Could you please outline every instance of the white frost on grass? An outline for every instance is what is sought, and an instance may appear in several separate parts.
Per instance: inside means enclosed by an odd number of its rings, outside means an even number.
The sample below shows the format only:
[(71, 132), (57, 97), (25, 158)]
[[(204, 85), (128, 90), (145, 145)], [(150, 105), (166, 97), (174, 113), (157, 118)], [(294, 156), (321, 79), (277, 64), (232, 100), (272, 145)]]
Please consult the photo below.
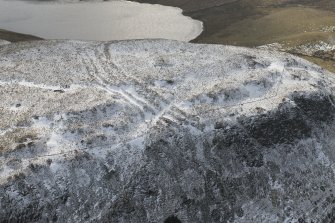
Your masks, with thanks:
[[(201, 168), (216, 170), (216, 164), (212, 160), (217, 146), (211, 144), (219, 134), (235, 130), (235, 124), (242, 124), (238, 118), (253, 118), (267, 111), (278, 111), (278, 107), (289, 98), (293, 91), (300, 91), (307, 95), (320, 92), (324, 93), (321, 82), (329, 88), (334, 79), (326, 72), (305, 61), (287, 54), (227, 46), (199, 45), (159, 40), (142, 40), (107, 43), (72, 41), (45, 41), (5, 46), (1, 52), (0, 70), (5, 70), (3, 80), (12, 77), (13, 81), (0, 88), (4, 93), (13, 91), (13, 95), (0, 94), (8, 103), (0, 108), (4, 121), (14, 116), (6, 110), (13, 97), (29, 108), (16, 111), (14, 115), (24, 121), (22, 126), (12, 126), (2, 130), (1, 141), (8, 141), (11, 149), (4, 151), (4, 156), (0, 157), (0, 166), (7, 165), (0, 170), (0, 183), (17, 173), (25, 173), (27, 178), (41, 176), (50, 179), (50, 187), (62, 188), (69, 187), (69, 193), (76, 194), (78, 188), (92, 186), (92, 190), (86, 190), (90, 207), (96, 203), (96, 199), (111, 201), (123, 193), (113, 194), (108, 198), (103, 195), (91, 196), (91, 192), (105, 186), (104, 172), (116, 175), (108, 183), (113, 182), (117, 191), (133, 179), (135, 173), (144, 169), (150, 160), (149, 151), (161, 139), (171, 143), (181, 134), (187, 138), (183, 146), (189, 147), (189, 152), (179, 149), (178, 145), (172, 148), (184, 158), (193, 156)], [(271, 215), (273, 209), (266, 198), (246, 200), (242, 206), (244, 213), (244, 219), (251, 221), (269, 222), (279, 220)], [(334, 165), (327, 165), (331, 155), (326, 144), (313, 154), (313, 165), (331, 169)], [(269, 183), (265, 182), (266, 187), (277, 192), (282, 196), (289, 189), (279, 177)], [(51, 91), (44, 91), (45, 87), (51, 90), (59, 86), (71, 85), (71, 83), (80, 83), (81, 91), (75, 92), (65, 91), (61, 94)], [(294, 153), (290, 156), (286, 156), (277, 162), (280, 167), (290, 169), (290, 166), (282, 164), (290, 159), (293, 166), (302, 160)], [(172, 66), (158, 68), (152, 67), (162, 55)], [(276, 158), (277, 148), (264, 155), (265, 165)], [(38, 99), (39, 106), (29, 106), (29, 92), (34, 92)], [(255, 168), (236, 168), (240, 173), (236, 177), (243, 177)], [(153, 158), (167, 155), (161, 146), (154, 151)], [(35, 169), (35, 164), (50, 168), (50, 175), (45, 175), (43, 171)], [(37, 55), (36, 62), (24, 66), (22, 61), (31, 61), (32, 50)], [(294, 200), (291, 205), (295, 207), (304, 207), (304, 201)], [(12, 139), (18, 136), (27, 146), (23, 147)], [(36, 133), (34, 139), (25, 140), (26, 133)], [(113, 61), (118, 61), (115, 71), (110, 68)], [(170, 160), (165, 164), (173, 169), (175, 164)], [(221, 151), (223, 155), (231, 155), (229, 151)], [(99, 212), (94, 212), (92, 216), (94, 220)], [(31, 174), (31, 170), (36, 171), (39, 175)], [(70, 205), (65, 208), (79, 209)], [(74, 51), (78, 54), (69, 57)], [(81, 94), (87, 90), (90, 94)], [(239, 161), (233, 157), (232, 162)], [(223, 176), (229, 172), (222, 171)], [(29, 79), (29, 83), (21, 82)], [(70, 184), (64, 183), (69, 179)], [(165, 180), (163, 173), (161, 180)], [(167, 82), (161, 80), (172, 80)]]
[(276, 72), (280, 72), (280, 73), (284, 72), (285, 68), (285, 66), (282, 62), (276, 61), (277, 62), (272, 62), (270, 66), (267, 69), (267, 70)]
[(53, 173), (57, 173), (62, 171), (64, 167), (65, 166), (61, 166), (63, 165), (54, 161), (50, 164), (50, 169)]
[(26, 80), (23, 80), (19, 81), (0, 81), (0, 86), (10, 85), (14, 85), (14, 84), (25, 87), (30, 88), (36, 88), (44, 90), (48, 90), (55, 91), (60, 90), (65, 92), (66, 91), (71, 91), (80, 89), (84, 88), (84, 86), (77, 84), (73, 84), (66, 88), (65, 88), (61, 86), (55, 86), (43, 84), (37, 84), (32, 82), (24, 81)]
[(59, 148), (61, 144), (62, 140), (63, 142), (63, 137), (60, 136), (62, 135), (57, 134), (54, 132), (52, 132), (49, 139), (46, 144), (49, 152), (52, 153), (54, 153), (50, 151), (59, 152), (63, 152), (62, 150), (58, 150), (61, 148)]
[(247, 84), (249, 85), (245, 85), (244, 88), (248, 91), (249, 95), (249, 97), (253, 98), (257, 98), (263, 95), (264, 95), (264, 88), (259, 85), (255, 84)]
[(0, 48), (2, 45), (6, 45), (11, 44), (11, 42), (4, 40), (0, 39)]

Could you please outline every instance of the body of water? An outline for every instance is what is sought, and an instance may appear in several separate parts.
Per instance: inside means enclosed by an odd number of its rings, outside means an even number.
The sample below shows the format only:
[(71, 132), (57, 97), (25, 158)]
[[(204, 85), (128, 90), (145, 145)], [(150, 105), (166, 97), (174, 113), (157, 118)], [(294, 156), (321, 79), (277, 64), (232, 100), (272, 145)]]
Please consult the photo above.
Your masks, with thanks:
[(197, 37), (202, 31), (202, 22), (183, 15), (181, 9), (174, 7), (138, 3), (126, 1), (90, 2), (65, 3), (63, 2), (39, 2), (8, 0), (0, 0), (0, 28), (12, 31), (34, 35), (48, 39), (69, 39), (92, 40), (111, 40), (134, 39), (161, 38), (185, 41), (189, 41)]

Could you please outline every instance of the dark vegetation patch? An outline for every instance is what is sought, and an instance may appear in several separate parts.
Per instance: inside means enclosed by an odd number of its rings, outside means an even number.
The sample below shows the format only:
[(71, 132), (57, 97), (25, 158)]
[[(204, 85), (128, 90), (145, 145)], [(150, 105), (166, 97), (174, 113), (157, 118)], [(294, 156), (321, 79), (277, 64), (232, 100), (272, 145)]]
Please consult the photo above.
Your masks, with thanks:
[(307, 98), (303, 94), (299, 93), (296, 93), (292, 95), (292, 99), (293, 99), (297, 106), (302, 112), (305, 117), (314, 122), (328, 122), (333, 120), (334, 116), (335, 108), (333, 104), (334, 99), (332, 95), (323, 95), (317, 94), (311, 95)]
[(169, 216), (169, 217), (165, 219), (164, 223), (180, 223), (182, 222), (178, 219), (179, 218), (173, 215), (171, 216)]
[(267, 147), (272, 145), (285, 143), (288, 144), (294, 143), (296, 139), (301, 139), (310, 135), (311, 129), (308, 125), (300, 110), (296, 108), (282, 108), (275, 112), (274, 112), (256, 117), (249, 118), (245, 120), (241, 120), (241, 124), (248, 134), (248, 138), (250, 137), (254, 139), (262, 145)]
[(6, 40), (12, 42), (26, 41), (37, 40), (41, 40), (41, 38), (35, 36), (24, 34), (22, 34), (5, 30), (1, 29), (0, 30), (0, 39)]
[(217, 155), (222, 158), (234, 156), (240, 162), (249, 167), (262, 167), (264, 163), (263, 158), (263, 153), (265, 149), (278, 144), (293, 144), (300, 140), (311, 136), (314, 129), (321, 127), (323, 122), (327, 124), (333, 121), (335, 108), (333, 107), (331, 96), (318, 94), (306, 95), (297, 92), (290, 96), (295, 105), (287, 102), (282, 103), (277, 110), (250, 117), (241, 117), (236, 125), (228, 127), (223, 123), (218, 123), (215, 125), (216, 133), (212, 143), (216, 147)]
[(54, 91), (54, 92), (59, 93), (64, 93), (65, 91), (61, 89), (57, 89), (55, 90)]
[(221, 130), (216, 136), (213, 141), (213, 145), (215, 145), (217, 149), (219, 157), (228, 157), (235, 156), (240, 162), (245, 164), (250, 167), (259, 167), (263, 166), (263, 160), (262, 149), (260, 145), (255, 140), (251, 138), (244, 129), (239, 126), (235, 126), (228, 129)]
[(291, 95), (290, 97), (296, 105), (294, 106), (285, 102), (280, 105), (278, 110), (269, 112), (263, 115), (241, 119), (240, 122), (242, 128), (246, 130), (249, 136), (264, 146), (269, 146), (277, 144), (291, 144), (296, 141), (310, 136), (313, 128), (318, 127), (323, 123), (328, 123), (333, 121), (335, 108), (332, 102), (332, 95), (315, 94), (307, 95), (298, 92)]

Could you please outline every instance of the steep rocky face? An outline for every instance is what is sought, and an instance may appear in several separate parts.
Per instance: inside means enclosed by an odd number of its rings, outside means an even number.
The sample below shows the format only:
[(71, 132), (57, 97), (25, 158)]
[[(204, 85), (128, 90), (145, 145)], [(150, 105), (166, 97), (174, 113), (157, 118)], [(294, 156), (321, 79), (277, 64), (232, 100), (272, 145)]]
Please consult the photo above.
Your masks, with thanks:
[(0, 124), (0, 222), (7, 222), (256, 222), (333, 222), (334, 212), (335, 152), (334, 97), (335, 81), (332, 74), (306, 61), (287, 54), (263, 50), (214, 45), (197, 45), (164, 40), (150, 41), (137, 41), (105, 42), (48, 41), (4, 45), (0, 47), (0, 113), (2, 118)]

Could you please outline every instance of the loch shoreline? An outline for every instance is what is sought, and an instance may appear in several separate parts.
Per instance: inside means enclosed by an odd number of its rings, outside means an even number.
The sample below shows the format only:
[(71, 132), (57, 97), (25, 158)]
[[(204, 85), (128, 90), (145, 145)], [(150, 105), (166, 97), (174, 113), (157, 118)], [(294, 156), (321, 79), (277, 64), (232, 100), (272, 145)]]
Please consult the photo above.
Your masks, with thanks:
[(155, 4), (141, 3), (129, 1), (86, 2), (56, 2), (52, 3), (38, 2), (12, 1), (0, 0), (0, 27), (12, 31), (34, 35), (46, 39), (61, 39), (106, 41), (115, 40), (138, 39), (169, 39), (188, 42), (200, 35), (203, 29), (203, 25), (201, 21), (195, 20), (190, 17), (183, 15), (180, 8)]
[[(268, 49), (275, 45), (280, 46), (271, 49), (287, 52), (298, 56), (308, 60), (330, 71), (335, 72), (335, 50), (328, 50), (334, 46), (335, 34), (335, 2), (328, 0), (313, 1), (311, 0), (272, 0), (268, 1), (262, 0), (214, 0), (205, 2), (200, 0), (190, 1), (164, 0), (135, 0), (141, 2), (166, 5), (179, 7), (183, 10), (183, 14), (204, 23), (204, 31), (195, 39), (191, 42), (196, 43), (217, 44), (252, 47), (266, 46)], [(311, 52), (304, 52), (307, 47)], [(326, 50), (321, 46), (327, 46)]]
[[(200, 0), (190, 1), (166, 0), (134, 0), (134, 2), (163, 5), (168, 6), (177, 7), (181, 9), (183, 15), (190, 17), (203, 23), (203, 30), (201, 34), (190, 42), (195, 43), (218, 44), (251, 47), (267, 46), (267, 48), (271, 48), (274, 43), (281, 46), (272, 49), (291, 53), (304, 58), (330, 71), (335, 72), (335, 53), (332, 51), (326, 51), (318, 46), (325, 44), (332, 47), (335, 37), (335, 30), (332, 24), (335, 24), (335, 2), (327, 0), (322, 1), (296, 0), (290, 1), (286, 0), (272, 1), (257, 0), (249, 1), (243, 0), (239, 1), (235, 0), (212, 0), (204, 2)], [(26, 35), (15, 35), (11, 32), (7, 33), (0, 30), (0, 39), (4, 39), (12, 42), (26, 40), (34, 40), (39, 38)], [(312, 49), (313, 53), (306, 53), (303, 49), (307, 47)], [(327, 55), (326, 60), (324, 55)]]

